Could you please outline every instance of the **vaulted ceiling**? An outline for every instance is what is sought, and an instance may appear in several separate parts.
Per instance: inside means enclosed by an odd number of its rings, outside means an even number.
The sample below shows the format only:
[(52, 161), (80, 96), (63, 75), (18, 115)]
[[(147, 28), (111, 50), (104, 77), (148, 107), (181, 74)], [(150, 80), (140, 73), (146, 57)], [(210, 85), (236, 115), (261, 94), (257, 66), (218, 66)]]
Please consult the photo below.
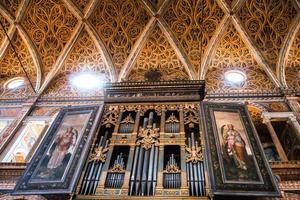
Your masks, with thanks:
[[(273, 90), (277, 88), (300, 88), (300, 0), (294, 0), (114, 0), (1, 0), (0, 5), (0, 20), (12, 41), (15, 48), (38, 95), (60, 97), (92, 96), (99, 95), (101, 91), (80, 92), (70, 84), (69, 80), (72, 74), (87, 71), (102, 74), (105, 79), (112, 82), (125, 81), (181, 80), (188, 80), (205, 79), (207, 83), (207, 90), (211, 92), (233, 90), (224, 80), (224, 74), (227, 70), (236, 69), (243, 71), (247, 76), (246, 85), (240, 90)], [(0, 92), (1, 98), (18, 98), (35, 93), (29, 88), (29, 81), (26, 86), (12, 91), (4, 87), (6, 81), (15, 77), (26, 77), (2, 28), (1, 27), (0, 32)]]

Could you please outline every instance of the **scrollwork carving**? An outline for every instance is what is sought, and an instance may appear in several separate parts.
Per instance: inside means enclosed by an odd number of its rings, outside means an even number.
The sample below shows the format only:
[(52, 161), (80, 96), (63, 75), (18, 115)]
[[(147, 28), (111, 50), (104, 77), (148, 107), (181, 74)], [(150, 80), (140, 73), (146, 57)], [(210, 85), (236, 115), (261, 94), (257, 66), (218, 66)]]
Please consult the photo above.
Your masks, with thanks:
[(44, 76), (52, 69), (53, 65), (67, 43), (70, 39), (78, 22), (77, 18), (68, 10), (61, 0), (32, 0), (29, 5), (24, 18), (23, 17), (22, 23), (25, 29), (27, 30), (30, 37), (38, 49), (42, 59)]
[(253, 39), (265, 58), (268, 62), (274, 72), (276, 72), (276, 64), (279, 57), (280, 50), (282, 46), (284, 39), (289, 29), (291, 22), (296, 15), (297, 11), (290, 0), (269, 0), (263, 1), (251, 0), (247, 0), (240, 10), (238, 14), (245, 28), (252, 39)]
[[(256, 61), (251, 53), (249, 49), (243, 41), (236, 30), (232, 24), (227, 29), (216, 48), (215, 52), (207, 72), (206, 75), (206, 87), (208, 91), (241, 90), (272, 90), (276, 88), (262, 68)], [(240, 88), (233, 87), (229, 82), (225, 80), (224, 73), (229, 70), (239, 70), (243, 72), (247, 77), (244, 85)]]
[(23, 0), (2, 0), (0, 3), (1, 4), (13, 15), (16, 15), (17, 12), (22, 1)]
[(112, 0), (110, 1), (99, 1), (97, 7), (91, 16), (90, 19), (91, 22), (96, 29), (100, 37), (106, 46), (107, 49), (112, 56), (112, 60), (116, 67), (118, 72), (119, 72), (131, 50), (138, 37), (146, 25), (150, 18), (145, 9), (141, 6), (139, 2), (134, 0)]
[(145, 128), (140, 128), (137, 141), (136, 144), (138, 145), (142, 145), (143, 148), (147, 150), (150, 149), (153, 144), (157, 146), (159, 142), (158, 138), (159, 136), (159, 128), (155, 128), (151, 126), (149, 128), (148, 126)]
[[(129, 74), (126, 80), (135, 81), (160, 81), (179, 80), (183, 80), (190, 79), (182, 64), (169, 42), (167, 40), (163, 33), (157, 25), (152, 34), (149, 38), (136, 61), (136, 63)], [(151, 71), (153, 76), (160, 76), (158, 77), (151, 77)]]
[(45, 94), (46, 96), (61, 97), (69, 97), (92, 96), (96, 96), (103, 95), (103, 90), (100, 88), (85, 90), (81, 90), (73, 86), (70, 82), (72, 78), (76, 73), (85, 72), (90, 72), (97, 73), (100, 77), (102, 74), (103, 81), (110, 81), (110, 76), (107, 68), (98, 49), (92, 39), (87, 32), (83, 30), (66, 59), (56, 78), (52, 82)]
[(205, 2), (198, 0), (199, 1), (191, 0), (174, 0), (166, 12), (163, 17), (170, 27), (182, 46), (186, 52), (195, 70), (198, 72), (201, 60), (200, 56), (203, 54), (223, 17), (224, 13), (215, 0), (206, 0)]

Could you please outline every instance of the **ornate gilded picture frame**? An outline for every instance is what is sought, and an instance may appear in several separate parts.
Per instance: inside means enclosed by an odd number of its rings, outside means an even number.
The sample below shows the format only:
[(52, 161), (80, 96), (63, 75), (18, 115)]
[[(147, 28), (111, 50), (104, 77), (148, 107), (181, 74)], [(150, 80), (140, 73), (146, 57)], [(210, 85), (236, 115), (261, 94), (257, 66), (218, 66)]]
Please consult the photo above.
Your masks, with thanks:
[(232, 195), (259, 196), (280, 196), (278, 186), (265, 157), (255, 129), (253, 125), (248, 112), (245, 106), (241, 104), (225, 103), (214, 103), (202, 102), (202, 111), (203, 129), (205, 133), (205, 140), (206, 160), (211, 191), (215, 195)]
[(84, 160), (88, 152), (89, 145), (90, 145), (93, 133), (96, 128), (96, 122), (99, 120), (100, 110), (98, 106), (90, 106), (88, 107), (77, 107), (63, 108), (60, 112), (47, 133), (41, 144), (34, 155), (32, 159), (15, 188), (14, 194), (40, 194), (71, 193), (77, 183)]

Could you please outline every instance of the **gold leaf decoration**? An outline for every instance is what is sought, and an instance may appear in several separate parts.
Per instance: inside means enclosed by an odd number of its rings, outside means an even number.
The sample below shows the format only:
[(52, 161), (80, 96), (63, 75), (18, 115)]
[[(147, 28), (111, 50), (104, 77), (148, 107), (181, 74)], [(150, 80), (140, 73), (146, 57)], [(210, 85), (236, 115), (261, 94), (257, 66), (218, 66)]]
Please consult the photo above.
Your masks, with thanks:
[(300, 30), (299, 30), (295, 39), (289, 51), (288, 57), (285, 66), (285, 71), (286, 81), (289, 87), (298, 89), (299, 91), (300, 87)]
[(237, 88), (232, 88), (230, 84), (226, 83), (224, 75), (227, 70), (239, 70), (244, 72), (247, 77), (246, 79), (246, 83), (243, 88), (239, 89), (248, 90), (273, 90), (274, 86), (270, 79), (259, 64), (255, 60), (253, 56), (250, 51), (241, 38), (236, 30), (232, 24), (227, 29), (217, 46), (206, 75), (206, 87), (208, 91), (229, 90), (234, 90)]
[(46, 96), (65, 97), (93, 96), (102, 94), (102, 88), (84, 91), (79, 90), (70, 84), (70, 80), (74, 74), (82, 72), (91, 72), (96, 73), (99, 75), (103, 75), (104, 81), (110, 81), (110, 76), (107, 68), (103, 61), (102, 57), (99, 51), (94, 42), (88, 33), (84, 30), (83, 30), (66, 59), (63, 65), (55, 79), (47, 90), (46, 92)]
[[(215, 0), (174, 0), (163, 17), (182, 46), (187, 54), (196, 72), (199, 70), (201, 60), (200, 56), (202, 55), (208, 45), (210, 40), (214, 34), (218, 26), (224, 15), (224, 13)], [(202, 7), (203, 9), (203, 18), (202, 15)], [(202, 18), (203, 20), (203, 28), (202, 25)]]
[(76, 17), (68, 10), (61, 0), (31, 0), (29, 6), (25, 16), (22, 22), (30, 37), (38, 49), (42, 60), (43, 66), (43, 72), (45, 77), (52, 68), (55, 62), (58, 57), (73, 33), (78, 21)]
[[(0, 13), (0, 20), (3, 25), (4, 26), (6, 31), (8, 31), (11, 26), (11, 25), (6, 18), (4, 18)], [(4, 30), (3, 31), (2, 27), (0, 27), (0, 44), (2, 44), (2, 43), (6, 37)]]
[[(9, 46), (4, 55), (0, 61), (0, 89), (0, 96), (4, 98), (21, 98), (33, 93), (32, 89), (31, 89), (27, 80), (25, 82), (25, 86), (17, 89), (12, 90), (8, 90), (8, 89), (4, 87), (5, 82), (12, 78), (18, 77), (22, 77), (26, 79), (25, 74), (11, 46)], [(24, 67), (34, 85), (36, 78), (36, 67), (29, 51), (26, 45), (19, 34), (20, 33), (16, 33), (12, 39), (15, 48), (21, 60)]]
[(87, 8), (91, 3), (91, 0), (72, 0), (77, 7), (78, 7), (84, 14)]
[(296, 15), (297, 11), (290, 0), (266, 0), (262, 1), (252, 0), (247, 0), (243, 6), (238, 14), (245, 29), (257, 46), (262, 53), (265, 59), (268, 61), (269, 65), (274, 72), (276, 72), (276, 64), (278, 60), (280, 51), (285, 37), (290, 27), (291, 22)]
[(165, 0), (149, 0), (149, 1), (151, 4), (155, 9), (156, 10), (158, 10)]
[(116, 67), (118, 72), (120, 71), (134, 44), (143, 30), (150, 18), (145, 9), (141, 6), (139, 2), (135, 0), (108, 0), (106, 1), (99, 1), (96, 9), (90, 17), (90, 21), (96, 29), (100, 37), (106, 46), (107, 50), (111, 54), (112, 60)]
[(17, 10), (18, 12), (19, 7), (23, 0), (1, 0), (0, 4), (2, 4), (4, 8), (8, 10), (12, 15), (16, 16)]
[(172, 47), (158, 26), (154, 30), (152, 34), (148, 39), (139, 56), (137, 59), (135, 64), (128, 76), (127, 80), (134, 81), (144, 81), (146, 76), (147, 79), (147, 73), (151, 75), (151, 71), (155, 76), (156, 71), (159, 75), (159, 81), (180, 80), (185, 80), (190, 79), (182, 64)]

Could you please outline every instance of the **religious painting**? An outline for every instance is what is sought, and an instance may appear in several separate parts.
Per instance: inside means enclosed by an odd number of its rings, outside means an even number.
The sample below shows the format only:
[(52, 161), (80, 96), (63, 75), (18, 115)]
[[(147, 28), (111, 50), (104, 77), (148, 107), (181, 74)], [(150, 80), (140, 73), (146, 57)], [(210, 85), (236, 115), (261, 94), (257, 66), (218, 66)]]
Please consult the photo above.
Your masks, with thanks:
[(261, 182), (261, 175), (259, 171), (258, 167), (253, 156), (253, 152), (250, 145), (246, 132), (241, 120), (239, 112), (234, 112), (214, 111), (213, 116), (217, 131), (217, 137), (218, 141), (217, 145), (221, 152), (222, 163), (223, 165), (221, 169), (224, 173), (223, 178), (224, 182)]
[(74, 108), (68, 108), (62, 109), (48, 131), (45, 137), (32, 159), (28, 167), (15, 188), (15, 194), (43, 194), (70, 193), (74, 188), (75, 184), (78, 180), (79, 176), (79, 172), (83, 165), (83, 160), (87, 154), (89, 145), (91, 141), (92, 135), (96, 127), (95, 121), (97, 121), (100, 113), (97, 107), (78, 107)]
[(28, 160), (30, 156), (29, 154), (33, 149), (42, 136), (47, 126), (46, 122), (42, 120), (38, 120), (40, 121), (31, 121), (27, 122), (25, 126), (21, 128), (20, 133), (8, 150), (1, 162), (19, 162), (23, 163), (27, 161)]
[(204, 102), (202, 105), (202, 112), (203, 129), (205, 133), (206, 160), (212, 192), (216, 195), (238, 195), (275, 196), (279, 196), (280, 195), (277, 183), (273, 175), (266, 159), (263, 153), (263, 150), (248, 112), (245, 106), (241, 104), (213, 103)]

